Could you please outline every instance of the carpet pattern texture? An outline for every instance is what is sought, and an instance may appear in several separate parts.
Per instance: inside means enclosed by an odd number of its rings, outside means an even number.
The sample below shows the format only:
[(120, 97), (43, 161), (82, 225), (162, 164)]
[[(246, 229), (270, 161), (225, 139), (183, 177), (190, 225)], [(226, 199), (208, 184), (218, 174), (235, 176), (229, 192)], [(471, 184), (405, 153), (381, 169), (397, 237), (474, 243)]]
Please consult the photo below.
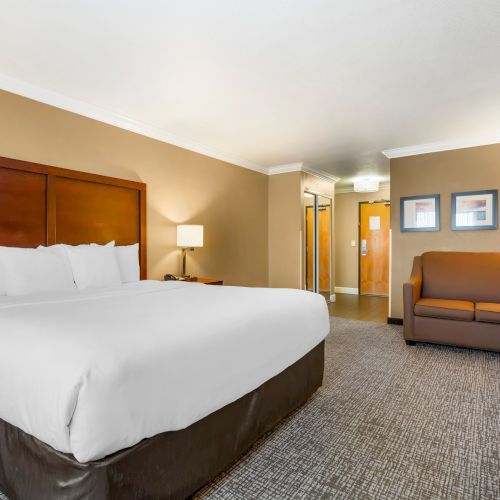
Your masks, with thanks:
[(326, 343), (326, 361), (324, 385), (307, 403), (256, 444), (248, 454), (195, 495), (195, 500), (366, 499), (479, 499), (492, 500), (500, 498), (500, 354), (427, 344), (407, 347), (402, 338), (402, 327), (332, 317), (332, 332)]
[(303, 499), (500, 499), (500, 354), (428, 344), (404, 345), (401, 326), (332, 318), (332, 332), (327, 341), (324, 385), (305, 406), (279, 425), (275, 431), (258, 442), (247, 455), (196, 495), (196, 500)]

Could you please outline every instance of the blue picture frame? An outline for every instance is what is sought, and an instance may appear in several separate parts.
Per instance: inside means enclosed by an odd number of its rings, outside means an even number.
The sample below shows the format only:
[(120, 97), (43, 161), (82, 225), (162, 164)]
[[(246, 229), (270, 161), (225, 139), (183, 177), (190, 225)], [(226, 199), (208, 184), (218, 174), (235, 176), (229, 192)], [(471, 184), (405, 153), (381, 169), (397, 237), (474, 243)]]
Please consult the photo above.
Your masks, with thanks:
[[(429, 195), (421, 195), (402, 197), (400, 199), (400, 232), (431, 232), (440, 231), (440, 194), (431, 194)], [(424, 227), (405, 227), (405, 203), (408, 201), (430, 200), (428, 199), (434, 199), (435, 203), (435, 216), (434, 225), (432, 226), (429, 225)]]
[[(498, 189), (493, 189), (491, 190), (486, 190), (463, 192), (458, 192), (452, 193), (451, 204), (451, 229), (455, 231), (480, 230), (494, 230), (498, 229)], [(492, 196), (491, 217), (492, 223), (487, 225), (485, 224), (473, 224), (461, 225), (457, 224), (457, 198), (470, 196), (471, 197), (480, 197), (483, 195)], [(482, 210), (481, 207), (475, 207), (470, 209), (469, 214), (478, 221), (483, 220), (487, 220), (488, 216), (487, 209)]]

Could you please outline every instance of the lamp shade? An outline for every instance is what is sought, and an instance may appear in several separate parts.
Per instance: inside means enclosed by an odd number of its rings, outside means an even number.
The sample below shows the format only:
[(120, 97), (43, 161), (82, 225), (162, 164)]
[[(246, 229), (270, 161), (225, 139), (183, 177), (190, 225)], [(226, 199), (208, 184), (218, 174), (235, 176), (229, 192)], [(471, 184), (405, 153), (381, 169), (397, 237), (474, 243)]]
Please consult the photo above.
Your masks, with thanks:
[(177, 246), (185, 248), (203, 247), (203, 225), (177, 225)]
[(377, 192), (379, 189), (379, 181), (374, 178), (358, 178), (354, 180), (354, 192)]

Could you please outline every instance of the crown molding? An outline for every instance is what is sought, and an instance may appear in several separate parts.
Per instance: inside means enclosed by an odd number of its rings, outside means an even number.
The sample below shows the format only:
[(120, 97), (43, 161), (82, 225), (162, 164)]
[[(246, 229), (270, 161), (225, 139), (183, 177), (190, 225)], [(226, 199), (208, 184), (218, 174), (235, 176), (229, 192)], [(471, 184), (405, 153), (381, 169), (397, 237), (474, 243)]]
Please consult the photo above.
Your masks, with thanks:
[(448, 141), (437, 142), (405, 147), (383, 150), (382, 153), (389, 159), (431, 153), (474, 147), (496, 144), (500, 142), (500, 135), (490, 137), (485, 137), (473, 139), (464, 139)]
[(285, 173), (293, 172), (302, 171), (303, 167), (303, 163), (301, 162), (296, 162), (294, 163), (286, 164), (269, 167), (268, 167), (267, 171), (268, 175), (275, 175)]
[(342, 179), (328, 172), (324, 171), (320, 169), (312, 168), (314, 167), (303, 166), (302, 171), (309, 174), (330, 182), (335, 183), (339, 182)]
[(203, 145), (178, 136), (163, 129), (122, 115), (108, 109), (93, 105), (53, 91), (48, 89), (25, 82), (0, 73), (0, 89), (18, 95), (98, 121), (107, 124), (147, 137), (210, 157), (264, 174), (271, 175), (297, 171), (301, 171), (335, 183), (341, 179), (323, 170), (305, 166), (302, 162), (293, 163), (271, 167), (264, 166), (214, 150)]
[(0, 89), (89, 118), (154, 139), (213, 158), (268, 175), (268, 168), (254, 163), (219, 152), (200, 144), (177, 136), (159, 127), (154, 126), (127, 117), (110, 110), (84, 102), (48, 89), (33, 85), (0, 73)]
[(345, 186), (340, 186), (335, 188), (335, 194), (339, 194), (350, 193), (355, 192), (353, 191), (353, 187), (352, 185), (349, 185)]
[[(336, 187), (335, 192), (335, 194), (339, 194), (352, 193), (354, 192), (353, 185), (347, 185), (349, 186), (344, 186)], [(379, 191), (382, 189), (390, 189), (390, 182), (380, 182), (379, 185)], [(363, 193), (358, 193), (361, 194)]]
[(268, 167), (268, 175), (274, 175), (292, 172), (304, 172), (317, 177), (334, 183), (338, 182), (340, 178), (322, 170), (306, 166), (303, 162), (297, 162), (293, 163)]

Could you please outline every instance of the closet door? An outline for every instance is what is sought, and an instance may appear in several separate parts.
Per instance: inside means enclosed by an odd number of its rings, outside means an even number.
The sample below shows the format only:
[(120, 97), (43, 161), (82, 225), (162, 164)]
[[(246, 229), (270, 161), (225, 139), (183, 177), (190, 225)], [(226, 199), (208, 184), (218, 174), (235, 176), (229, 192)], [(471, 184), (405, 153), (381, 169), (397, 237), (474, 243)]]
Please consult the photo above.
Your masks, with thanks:
[(304, 192), (305, 226), (305, 269), (306, 273), (305, 287), (307, 290), (322, 294), (328, 302), (331, 300), (332, 292), (332, 203), (331, 199), (312, 193)]
[(327, 301), (330, 301), (332, 294), (332, 204), (332, 200), (318, 195), (317, 200), (318, 209), (317, 226), (318, 240), (317, 238), (318, 254), (318, 287), (316, 291), (324, 296)]
[(314, 272), (315, 268), (316, 252), (316, 242), (315, 221), (316, 217), (315, 208), (315, 195), (307, 192), (304, 195), (305, 217), (305, 260), (306, 282), (306, 289), (310, 291), (315, 291), (315, 276)]

